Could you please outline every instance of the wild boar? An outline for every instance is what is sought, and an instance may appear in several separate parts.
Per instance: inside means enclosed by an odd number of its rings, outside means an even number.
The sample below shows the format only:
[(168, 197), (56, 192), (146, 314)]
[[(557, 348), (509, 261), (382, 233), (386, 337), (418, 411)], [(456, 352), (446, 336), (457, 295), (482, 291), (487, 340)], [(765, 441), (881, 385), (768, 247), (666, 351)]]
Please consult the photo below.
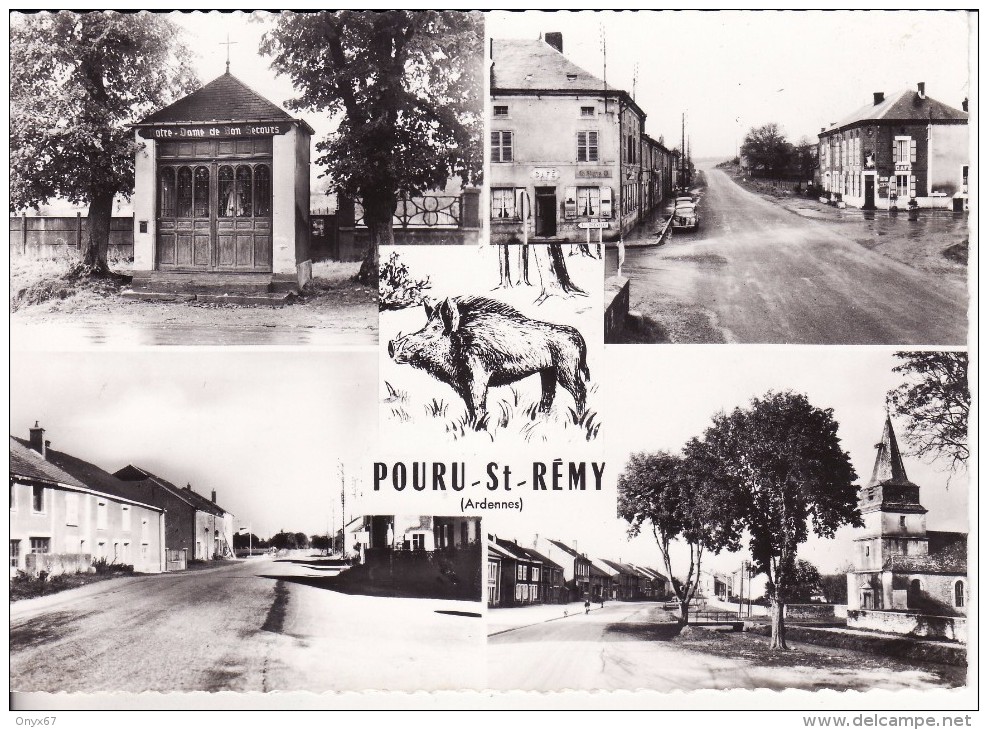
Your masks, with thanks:
[(586, 382), (590, 377), (586, 359), (586, 343), (579, 331), (572, 327), (531, 319), (505, 303), (482, 297), (452, 297), (433, 307), (427, 300), (424, 305), (428, 321), (419, 331), (389, 341), (388, 352), (396, 363), (406, 363), (425, 371), (453, 388), (464, 401), (470, 416), (480, 419), (486, 412), (486, 400), (489, 387), (507, 385), (537, 373), (541, 376), (542, 394), (539, 410), (548, 411), (554, 401), (557, 383), (567, 390), (574, 399), (577, 412), (582, 415), (586, 404)]

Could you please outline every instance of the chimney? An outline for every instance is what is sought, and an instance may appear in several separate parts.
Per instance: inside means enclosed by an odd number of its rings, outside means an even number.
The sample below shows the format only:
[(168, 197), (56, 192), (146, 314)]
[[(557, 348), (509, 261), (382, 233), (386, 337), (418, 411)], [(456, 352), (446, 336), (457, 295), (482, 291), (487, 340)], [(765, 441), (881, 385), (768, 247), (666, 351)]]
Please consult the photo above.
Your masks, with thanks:
[(962, 102), (962, 111), (967, 112), (968, 112), (968, 103), (969, 101), (967, 97), (965, 97)]
[(826, 131), (826, 127), (821, 127), (820, 132), (821, 134), (825, 132)]
[(216, 491), (215, 489), (211, 491), (211, 500), (215, 505), (217, 497)]
[(918, 82), (917, 87), (917, 92), (920, 99), (926, 99), (925, 86), (925, 82)]
[(884, 101), (884, 92), (873, 92), (874, 101), (874, 105), (878, 105)]
[(544, 38), (545, 42), (560, 53), (563, 53), (563, 37), (561, 32), (546, 32)]
[(29, 438), (30, 448), (34, 450), (42, 456), (42, 458), (47, 458), (46, 453), (46, 448), (47, 442), (43, 438), (45, 429), (39, 426), (39, 422), (36, 421), (35, 426), (29, 429), (30, 438)]

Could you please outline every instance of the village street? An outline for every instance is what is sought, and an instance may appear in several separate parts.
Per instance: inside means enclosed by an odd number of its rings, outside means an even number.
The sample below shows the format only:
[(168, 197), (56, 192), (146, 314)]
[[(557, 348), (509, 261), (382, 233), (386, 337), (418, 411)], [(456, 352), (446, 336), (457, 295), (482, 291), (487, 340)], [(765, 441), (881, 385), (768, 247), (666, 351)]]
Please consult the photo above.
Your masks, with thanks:
[(480, 619), (440, 611), (479, 611), (478, 605), (459, 601), (381, 598), (343, 594), (273, 578), (298, 576), (304, 567), (258, 558), (202, 570), (117, 579), (58, 594), (11, 604), (10, 653), (11, 688), (16, 691), (71, 692), (122, 691), (252, 691), (307, 690), (316, 692), (369, 689), (435, 689), (483, 686), (483, 662), (465, 660), (483, 652), (484, 631)]
[[(896, 689), (944, 686), (943, 680), (923, 666), (898, 663), (865, 654), (805, 645), (797, 647), (813, 657), (809, 660), (783, 661), (776, 665), (763, 664), (743, 657), (749, 637), (737, 635), (722, 638), (727, 644), (729, 656), (703, 652), (707, 639), (701, 636), (696, 642), (677, 639), (672, 614), (651, 603), (614, 603), (585, 615), (577, 603), (568, 617), (497, 633), (488, 638), (489, 687), (496, 689), (550, 690), (619, 690), (650, 689), (660, 691), (733, 688), (808, 689), (832, 688), (839, 689)], [(497, 612), (493, 613), (491, 623), (497, 622)]]
[[(631, 308), (651, 318), (658, 309), (688, 309), (708, 320), (691, 341), (731, 341), (753, 343), (963, 345), (967, 337), (967, 296), (962, 286), (870, 251), (838, 224), (808, 220), (739, 187), (722, 170), (706, 168), (707, 191), (699, 203), (701, 226), (698, 233), (675, 232), (669, 242), (658, 248), (628, 248), (622, 273), (631, 279)], [(904, 220), (888, 236), (907, 235)], [(614, 253), (608, 262), (608, 275), (615, 271)]]

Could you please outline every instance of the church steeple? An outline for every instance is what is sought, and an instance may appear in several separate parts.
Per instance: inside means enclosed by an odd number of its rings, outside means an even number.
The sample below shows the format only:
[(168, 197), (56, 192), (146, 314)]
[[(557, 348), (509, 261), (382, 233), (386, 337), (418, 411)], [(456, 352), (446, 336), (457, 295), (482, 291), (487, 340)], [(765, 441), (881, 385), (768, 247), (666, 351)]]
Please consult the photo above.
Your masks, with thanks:
[(859, 505), (863, 512), (879, 509), (888, 512), (926, 513), (919, 501), (919, 486), (909, 481), (907, 476), (890, 417), (887, 415), (881, 439), (876, 446), (876, 457), (871, 479), (860, 493)]
[(880, 484), (894, 484), (907, 485), (911, 484), (908, 480), (890, 417), (888, 414), (885, 424), (880, 443), (876, 444), (877, 453), (872, 476), (868, 486), (874, 486)]

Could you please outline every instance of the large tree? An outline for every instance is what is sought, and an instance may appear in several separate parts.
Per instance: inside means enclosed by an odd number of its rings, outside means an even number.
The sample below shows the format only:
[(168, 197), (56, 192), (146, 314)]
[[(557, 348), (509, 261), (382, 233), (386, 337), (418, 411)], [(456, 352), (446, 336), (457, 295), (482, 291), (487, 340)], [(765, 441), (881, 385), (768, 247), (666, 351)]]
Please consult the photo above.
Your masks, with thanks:
[(11, 16), (10, 45), (10, 210), (35, 208), (57, 197), (88, 206), (87, 236), (82, 253), (82, 270), (93, 275), (108, 274), (107, 252), (114, 196), (130, 196), (134, 187), (134, 158), (137, 147), (132, 130), (125, 126), (199, 86), (177, 26), (166, 17), (149, 13), (65, 12)]
[(914, 456), (947, 459), (952, 471), (966, 463), (969, 454), (968, 437), (968, 420), (971, 398), (968, 383), (968, 357), (965, 351), (934, 351), (930, 352), (900, 352), (895, 355), (903, 363), (893, 368), (894, 372), (903, 374), (905, 382), (889, 393), (889, 398), (897, 413), (905, 419), (907, 441)]
[(770, 392), (761, 398), (754, 398), (747, 409), (738, 408), (729, 414), (718, 414), (701, 441), (711, 457), (711, 479), (735, 491), (737, 497), (728, 503), (736, 506), (735, 519), (750, 536), (750, 549), (756, 570), (765, 574), (772, 585), (772, 649), (786, 649), (784, 617), (785, 603), (799, 577), (797, 566), (797, 548), (808, 539), (810, 527), (820, 537), (831, 538), (841, 525), (863, 525), (857, 505), (856, 475), (847, 453), (842, 449), (832, 409), (815, 408), (803, 394)]
[(741, 152), (748, 160), (748, 164), (753, 173), (759, 173), (763, 176), (781, 176), (788, 170), (793, 153), (793, 146), (785, 137), (784, 133), (778, 124), (771, 123), (749, 130), (741, 146)]
[[(680, 606), (680, 623), (688, 623), (690, 605), (698, 589), (704, 552), (717, 553), (724, 549), (735, 550), (739, 548), (739, 535), (728, 501), (733, 493), (720, 489), (717, 481), (700, 479), (695, 475), (709, 473), (709, 465), (705, 463), (707, 455), (700, 444), (691, 442), (684, 457), (665, 452), (633, 453), (618, 479), (618, 515), (629, 523), (629, 537), (637, 536), (647, 524), (653, 535)], [(672, 568), (671, 545), (678, 540), (685, 544), (690, 553), (687, 571), (678, 578)], [(696, 469), (702, 463), (704, 468)]]
[(480, 14), (451, 11), (395, 11), (377, 12), (341, 11), (300, 14), (285, 12), (279, 16), (276, 27), (264, 36), (261, 51), (274, 57), (273, 68), (289, 77), (301, 94), (287, 103), (290, 108), (327, 112), (340, 118), (336, 131), (317, 143), (318, 159), (340, 194), (360, 199), (371, 243), (357, 278), (368, 284), (378, 277), (378, 246), (394, 243), (392, 220), (399, 197), (446, 186), (447, 180), (457, 175), (466, 183), (479, 182), (483, 164), (482, 138), (482, 96), (483, 21)]

